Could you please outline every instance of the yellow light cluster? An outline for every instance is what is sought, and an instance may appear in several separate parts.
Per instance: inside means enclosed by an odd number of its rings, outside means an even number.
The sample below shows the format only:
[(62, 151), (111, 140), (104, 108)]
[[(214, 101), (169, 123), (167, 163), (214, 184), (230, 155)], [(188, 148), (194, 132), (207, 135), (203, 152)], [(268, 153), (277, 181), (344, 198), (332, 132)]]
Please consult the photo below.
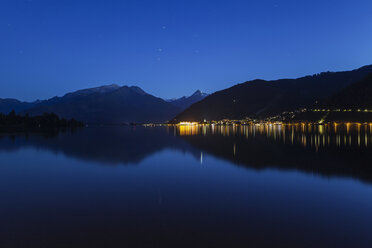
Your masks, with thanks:
[(179, 125), (186, 126), (198, 125), (198, 122), (180, 122)]

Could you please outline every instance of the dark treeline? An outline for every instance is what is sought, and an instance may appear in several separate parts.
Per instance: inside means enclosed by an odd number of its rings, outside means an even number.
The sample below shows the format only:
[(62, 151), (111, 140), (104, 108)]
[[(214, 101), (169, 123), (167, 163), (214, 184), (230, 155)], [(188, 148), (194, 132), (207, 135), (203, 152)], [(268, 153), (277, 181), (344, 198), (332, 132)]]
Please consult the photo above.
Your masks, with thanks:
[(59, 118), (56, 114), (52, 113), (45, 113), (39, 116), (29, 116), (28, 114), (24, 115), (18, 115), (14, 112), (16, 111), (12, 111), (7, 115), (0, 113), (0, 130), (17, 129), (35, 129), (35, 128), (39, 129), (62, 128), (68, 128), (83, 127), (85, 123), (72, 119), (67, 120), (63, 118)]

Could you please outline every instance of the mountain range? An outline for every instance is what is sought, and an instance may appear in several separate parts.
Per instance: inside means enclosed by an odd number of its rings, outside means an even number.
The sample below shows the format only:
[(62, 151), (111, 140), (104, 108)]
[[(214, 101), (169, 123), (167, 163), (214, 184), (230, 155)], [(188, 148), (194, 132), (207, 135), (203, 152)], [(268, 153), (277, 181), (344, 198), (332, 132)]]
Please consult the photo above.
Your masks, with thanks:
[(61, 97), (54, 97), (47, 100), (31, 102), (22, 102), (15, 99), (0, 99), (0, 112), (7, 113), (14, 109), (17, 113), (25, 114), (27, 113), (32, 116), (39, 115), (46, 113), (54, 113), (63, 118), (74, 118), (88, 123), (99, 124), (115, 124), (135, 122), (135, 123), (160, 122), (166, 122), (192, 104), (197, 101), (203, 99), (205, 95), (198, 90), (191, 97), (184, 97), (170, 101), (166, 101), (162, 99), (149, 94), (137, 86), (120, 86), (113, 84), (99, 87), (80, 90), (74, 92), (68, 93)]
[[(364, 93), (369, 81), (364, 78), (372, 73), (372, 65), (368, 65), (352, 71), (334, 72), (326, 72), (309, 76), (293, 79), (284, 79), (271, 81), (259, 80), (255, 80), (236, 85), (230, 88), (216, 92), (208, 96), (204, 99), (196, 103), (175, 117), (171, 122), (176, 123), (183, 121), (197, 121), (210, 120), (233, 119), (243, 119), (247, 117), (254, 117), (259, 119), (279, 114), (285, 111), (290, 111), (311, 106), (322, 103), (327, 103), (333, 97), (348, 106), (352, 104), (358, 105), (363, 103), (357, 102), (353, 99), (363, 95), (366, 101), (370, 95)], [(344, 101), (348, 95), (349, 102)]]
[(197, 90), (190, 96), (189, 97), (185, 96), (181, 97), (182, 98), (174, 99), (166, 100), (166, 101), (171, 103), (175, 106), (176, 106), (183, 111), (184, 110), (191, 106), (193, 104), (204, 99), (204, 98), (208, 96), (208, 94), (206, 93), (204, 93), (199, 90)]
[(260, 119), (304, 108), (351, 108), (372, 109), (372, 64), (352, 71), (332, 72), (326, 72), (294, 79), (284, 79), (268, 81), (258, 80), (248, 81), (214, 93), (210, 95), (197, 90), (190, 96), (185, 96), (177, 99), (165, 100), (154, 96), (135, 86), (119, 86), (115, 84), (80, 90), (46, 100), (31, 102), (24, 102), (14, 99), (0, 99), (0, 112), (9, 113), (12, 109), (21, 114), (39, 115), (47, 112), (56, 114), (63, 118), (72, 118), (89, 123), (101, 124), (142, 123), (154, 122), (159, 123), (167, 122), (176, 123), (183, 121), (194, 121), (232, 119), (243, 119), (247, 117)]
[(30, 108), (31, 108), (39, 103), (39, 101), (31, 102), (22, 102), (16, 99), (9, 99), (11, 98), (1, 99), (0, 97), (0, 113), (4, 113), (6, 114), (12, 111), (13, 110), (17, 112), (17, 113), (22, 112)]

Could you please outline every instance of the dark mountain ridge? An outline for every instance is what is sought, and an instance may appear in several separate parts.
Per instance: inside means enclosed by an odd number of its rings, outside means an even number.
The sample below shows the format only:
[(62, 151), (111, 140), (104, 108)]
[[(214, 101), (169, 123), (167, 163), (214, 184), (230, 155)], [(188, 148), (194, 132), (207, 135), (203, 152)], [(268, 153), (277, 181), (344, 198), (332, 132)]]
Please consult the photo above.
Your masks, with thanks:
[(188, 97), (184, 96), (180, 98), (176, 99), (166, 100), (171, 103), (175, 106), (181, 109), (181, 111), (185, 110), (193, 104), (204, 99), (204, 98), (208, 96), (208, 94), (206, 93), (201, 92), (200, 90), (196, 90), (192, 95)]
[(179, 112), (178, 108), (160, 98), (148, 94), (138, 87), (134, 86), (124, 86), (120, 87), (116, 85), (110, 85), (91, 89), (81, 90), (67, 94), (62, 97), (54, 97), (48, 100), (43, 101), (37, 105), (25, 111), (31, 115), (39, 115), (46, 112), (51, 113), (55, 113), (64, 118), (74, 118), (88, 123), (111, 124), (116, 124), (134, 122), (140, 123), (145, 122), (162, 122), (166, 121)]
[(305, 111), (297, 111), (293, 114), (286, 114), (282, 115), (282, 119), (286, 121), (293, 122), (357, 122), (361, 123), (372, 122), (372, 72), (364, 78), (346, 87), (325, 100), (311, 106)]
[(12, 110), (22, 114), (41, 115), (46, 112), (55, 113), (61, 117), (67, 119), (74, 118), (87, 123), (108, 124), (162, 122), (170, 121), (176, 123), (180, 121), (200, 121), (204, 120), (239, 119), (250, 117), (261, 119), (279, 114), (285, 111), (297, 110), (301, 108), (327, 105), (333, 107), (337, 105), (341, 107), (366, 108), (371, 108), (371, 85), (372, 64), (352, 71), (336, 72), (327, 72), (295, 79), (283, 79), (270, 81), (260, 80), (249, 81), (208, 95), (198, 90), (190, 96), (166, 101), (160, 98), (150, 95), (137, 86), (119, 86), (115, 84), (80, 90), (66, 94), (61, 97), (54, 97), (44, 101), (22, 102), (15, 99), (0, 99), (0, 112), (7, 114)]
[(77, 91), (65, 94), (63, 97), (67, 98), (74, 97), (80, 97), (85, 96), (96, 93), (102, 93), (102, 94), (111, 92), (120, 88), (121, 87), (115, 84), (110, 84), (112, 85), (107, 85), (91, 88), (86, 89), (78, 90)]
[(372, 109), (372, 72), (363, 79), (345, 88), (331, 97), (327, 100), (326, 105), (333, 108), (366, 109)]
[(149, 94), (139, 87), (135, 86), (121, 86), (114, 84), (79, 90), (68, 93), (60, 97), (56, 96), (47, 100), (31, 102), (22, 102), (15, 99), (0, 99), (0, 113), (7, 114), (13, 110), (17, 113), (24, 114), (28, 113), (32, 116), (41, 115), (44, 113), (54, 113), (63, 118), (74, 118), (88, 123), (103, 124), (117, 124), (134, 122), (138, 123), (159, 122), (166, 122), (192, 104), (202, 99), (207, 95), (198, 90), (191, 96), (173, 100), (167, 101)]
[(17, 112), (21, 112), (34, 106), (41, 102), (40, 101), (28, 102), (22, 102), (16, 99), (7, 98), (3, 99), (0, 98), (0, 113), (7, 114), (11, 112), (13, 110)]
[(200, 121), (204, 120), (239, 119), (250, 117), (263, 118), (281, 113), (284, 111), (289, 111), (312, 105), (316, 102), (328, 98), (353, 83), (362, 79), (372, 72), (372, 65), (368, 65), (352, 71), (334, 72), (326, 72), (322, 73), (295, 79), (283, 79), (270, 81), (260, 80), (255, 80), (236, 85), (224, 90), (218, 91), (208, 96), (204, 99), (194, 104), (183, 112), (175, 117), (171, 122), (175, 123), (182, 121)]

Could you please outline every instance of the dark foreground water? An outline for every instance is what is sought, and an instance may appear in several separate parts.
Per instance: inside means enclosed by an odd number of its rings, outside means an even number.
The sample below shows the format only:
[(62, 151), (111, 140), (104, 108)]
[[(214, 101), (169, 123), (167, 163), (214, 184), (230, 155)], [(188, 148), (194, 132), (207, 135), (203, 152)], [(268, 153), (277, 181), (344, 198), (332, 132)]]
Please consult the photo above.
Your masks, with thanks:
[(362, 125), (340, 126), (276, 126), (259, 126), (217, 127), (90, 127), (73, 132), (57, 133), (0, 135), (0, 247), (159, 247), (372, 247), (372, 126)]

